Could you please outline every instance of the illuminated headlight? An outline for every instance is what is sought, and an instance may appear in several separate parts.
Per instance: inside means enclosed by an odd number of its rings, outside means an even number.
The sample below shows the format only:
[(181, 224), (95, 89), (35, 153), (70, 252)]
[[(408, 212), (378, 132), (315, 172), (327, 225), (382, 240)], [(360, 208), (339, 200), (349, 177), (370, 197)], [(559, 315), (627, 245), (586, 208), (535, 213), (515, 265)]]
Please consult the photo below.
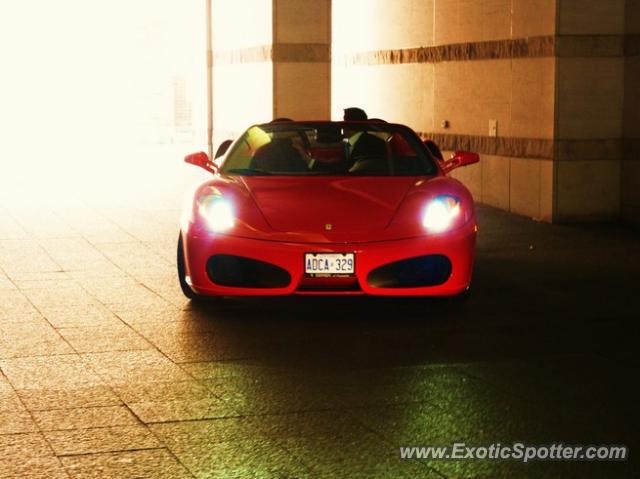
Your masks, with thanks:
[(455, 219), (460, 213), (460, 200), (451, 196), (439, 196), (432, 200), (425, 209), (422, 221), (423, 225), (429, 232), (436, 233), (445, 231), (450, 228)]
[(214, 232), (223, 232), (233, 227), (235, 220), (232, 205), (222, 197), (217, 195), (208, 195), (200, 198), (199, 203), (199, 213), (206, 223), (209, 229)]

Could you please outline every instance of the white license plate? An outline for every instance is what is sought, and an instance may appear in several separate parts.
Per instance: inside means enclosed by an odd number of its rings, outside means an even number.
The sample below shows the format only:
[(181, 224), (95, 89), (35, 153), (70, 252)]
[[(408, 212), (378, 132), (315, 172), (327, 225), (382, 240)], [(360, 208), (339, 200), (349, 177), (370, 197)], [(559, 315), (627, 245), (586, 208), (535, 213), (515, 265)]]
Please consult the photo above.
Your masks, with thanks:
[(353, 275), (355, 272), (355, 257), (354, 253), (305, 253), (305, 274), (315, 276)]

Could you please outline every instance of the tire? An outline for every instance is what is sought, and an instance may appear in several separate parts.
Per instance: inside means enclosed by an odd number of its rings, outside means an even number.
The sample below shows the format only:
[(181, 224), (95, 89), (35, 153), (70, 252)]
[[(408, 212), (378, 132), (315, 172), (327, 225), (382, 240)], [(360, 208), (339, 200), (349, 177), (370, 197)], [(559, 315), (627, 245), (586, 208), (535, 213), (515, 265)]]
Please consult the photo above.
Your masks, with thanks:
[(181, 289), (183, 293), (188, 299), (193, 300), (200, 300), (204, 297), (198, 294), (192, 290), (190, 286), (187, 284), (186, 279), (184, 253), (182, 236), (180, 232), (179, 236), (177, 248), (177, 270), (179, 282)]

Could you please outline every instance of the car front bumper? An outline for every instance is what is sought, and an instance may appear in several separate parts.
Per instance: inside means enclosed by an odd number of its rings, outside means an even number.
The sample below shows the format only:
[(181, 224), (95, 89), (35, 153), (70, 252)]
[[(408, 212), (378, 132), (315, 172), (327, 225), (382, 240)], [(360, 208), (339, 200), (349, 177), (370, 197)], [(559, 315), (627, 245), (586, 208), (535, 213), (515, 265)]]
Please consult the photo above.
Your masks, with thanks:
[[(390, 241), (358, 243), (304, 243), (271, 241), (189, 231), (182, 231), (187, 281), (197, 294), (222, 296), (245, 295), (255, 296), (300, 294), (319, 295), (353, 295), (362, 294), (388, 296), (437, 296), (454, 295), (462, 292), (470, 285), (475, 253), (476, 225), (474, 221), (453, 231), (436, 235)], [(255, 287), (221, 285), (212, 280), (210, 259), (215, 256), (248, 258), (287, 271), (289, 280), (279, 284)], [(405, 287), (406, 282), (388, 287), (389, 282), (374, 281), (380, 271), (393, 274), (398, 268), (379, 269), (383, 266), (412, 258), (430, 258), (435, 254), (441, 261), (444, 256), (449, 268), (443, 279), (434, 285)], [(304, 254), (311, 253), (355, 253), (355, 276), (349, 277), (310, 278), (304, 274)], [(426, 262), (426, 272), (431, 263)]]

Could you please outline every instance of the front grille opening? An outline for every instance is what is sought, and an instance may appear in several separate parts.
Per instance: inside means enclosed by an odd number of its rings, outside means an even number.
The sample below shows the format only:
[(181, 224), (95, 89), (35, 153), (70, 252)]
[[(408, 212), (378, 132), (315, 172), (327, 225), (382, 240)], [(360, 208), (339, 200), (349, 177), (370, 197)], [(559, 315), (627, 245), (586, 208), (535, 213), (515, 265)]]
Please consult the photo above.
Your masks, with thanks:
[(211, 281), (221, 286), (249, 288), (283, 288), (288, 286), (291, 282), (291, 276), (286, 270), (278, 266), (265, 262), (249, 258), (233, 255), (218, 254), (209, 258), (206, 265), (207, 273)]
[(433, 286), (442, 284), (448, 280), (451, 274), (452, 267), (449, 259), (443, 255), (425, 255), (402, 260), (384, 265), (373, 270), (368, 274), (367, 283), (371, 286), (377, 288), (411, 288)]

